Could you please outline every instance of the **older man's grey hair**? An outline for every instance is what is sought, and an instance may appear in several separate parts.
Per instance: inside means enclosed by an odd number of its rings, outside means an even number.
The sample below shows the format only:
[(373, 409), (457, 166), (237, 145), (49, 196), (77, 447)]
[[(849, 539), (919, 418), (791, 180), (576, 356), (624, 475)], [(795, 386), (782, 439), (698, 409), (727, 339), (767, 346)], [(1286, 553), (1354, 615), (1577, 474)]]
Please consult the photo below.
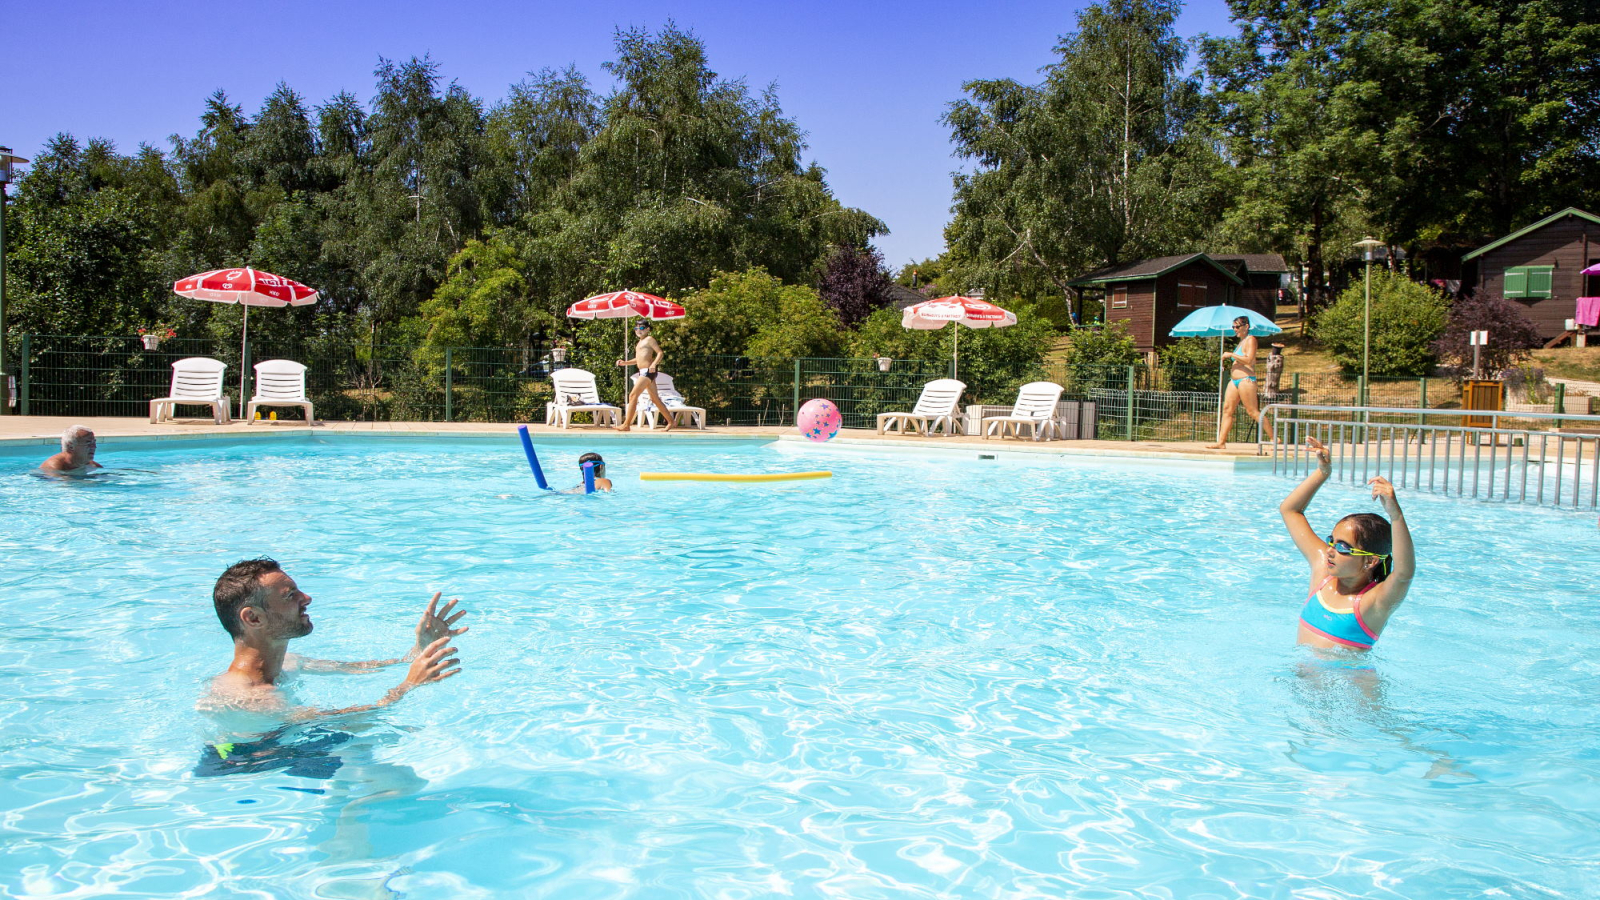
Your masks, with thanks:
[(63, 452), (69, 451), (84, 438), (90, 438), (94, 436), (92, 430), (85, 426), (79, 425), (72, 425), (64, 431), (61, 438), (61, 445)]

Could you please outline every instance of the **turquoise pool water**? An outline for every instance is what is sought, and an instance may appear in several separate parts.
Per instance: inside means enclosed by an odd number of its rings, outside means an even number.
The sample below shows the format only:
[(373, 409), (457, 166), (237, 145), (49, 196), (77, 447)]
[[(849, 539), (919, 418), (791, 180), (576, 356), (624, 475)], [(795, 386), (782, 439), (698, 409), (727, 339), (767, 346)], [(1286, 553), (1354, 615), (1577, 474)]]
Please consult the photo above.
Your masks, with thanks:
[[(1594, 517), (1403, 495), (1423, 564), (1415, 590), (1364, 669), (1319, 665), (1292, 644), (1306, 574), (1275, 513), (1289, 482), (1275, 477), (1070, 461), (1033, 463), (857, 453), (749, 443), (541, 443), (546, 468), (573, 485), (580, 451), (605, 452), (618, 493), (562, 498), (535, 491), (513, 434), (500, 441), (361, 439), (102, 445), (101, 460), (123, 473), (77, 485), (27, 475), (41, 453), (0, 455), (0, 724), (0, 888), (7, 896), (270, 897), (1171, 897), (1574, 897), (1600, 894), (1600, 611), (1595, 600)], [(473, 629), (460, 640), (466, 671), (384, 710), (279, 733), (262, 755), (285, 768), (197, 777), (204, 744), (222, 726), (194, 711), (203, 684), (227, 665), (230, 647), (209, 605), (211, 583), (228, 563), (271, 553), (314, 598), (315, 633), (295, 645), (303, 654), (352, 660), (400, 654), (431, 591), (462, 597)], [(771, 486), (639, 483), (639, 470), (744, 471), (833, 468), (834, 480)], [(304, 676), (291, 688), (301, 701), (329, 707), (371, 701), (404, 675), (399, 668), (362, 676)], [(1314, 525), (1374, 504), (1335, 484), (1311, 508)]]

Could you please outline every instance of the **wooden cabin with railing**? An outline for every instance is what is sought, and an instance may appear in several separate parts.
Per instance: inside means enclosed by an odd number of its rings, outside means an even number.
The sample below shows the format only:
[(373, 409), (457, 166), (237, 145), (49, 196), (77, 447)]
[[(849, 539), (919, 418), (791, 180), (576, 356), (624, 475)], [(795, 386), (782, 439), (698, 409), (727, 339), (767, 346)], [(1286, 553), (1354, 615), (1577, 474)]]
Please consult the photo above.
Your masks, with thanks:
[[(1600, 262), (1600, 216), (1570, 206), (1522, 229), (1476, 249), (1463, 256), (1465, 288), (1481, 295), (1499, 295), (1521, 304), (1543, 338), (1553, 343), (1569, 334), (1565, 323), (1578, 317), (1578, 298), (1600, 296), (1600, 276), (1581, 274), (1584, 269)], [(1579, 326), (1577, 333), (1600, 334), (1600, 328)]]

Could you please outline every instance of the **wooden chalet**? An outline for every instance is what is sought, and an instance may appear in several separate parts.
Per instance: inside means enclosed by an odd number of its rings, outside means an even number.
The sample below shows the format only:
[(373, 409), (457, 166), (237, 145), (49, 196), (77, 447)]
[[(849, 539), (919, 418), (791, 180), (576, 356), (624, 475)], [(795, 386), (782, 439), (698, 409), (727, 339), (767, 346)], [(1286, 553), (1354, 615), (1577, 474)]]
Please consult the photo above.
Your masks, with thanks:
[[(1196, 309), (1223, 304), (1239, 305), (1249, 285), (1243, 274), (1249, 270), (1243, 257), (1232, 257), (1233, 263), (1225, 264), (1203, 252), (1136, 261), (1095, 271), (1068, 282), (1073, 287), (1103, 287), (1106, 322), (1125, 322), (1140, 351), (1149, 351), (1173, 342), (1170, 333), (1180, 320)], [(1268, 305), (1257, 310), (1270, 317), (1276, 309)], [(1275, 305), (1277, 279), (1274, 275), (1273, 300)]]
[(1220, 255), (1212, 254), (1211, 258), (1231, 269), (1245, 281), (1235, 305), (1251, 309), (1261, 314), (1270, 320), (1275, 318), (1276, 310), (1285, 282), (1285, 278), (1291, 270), (1280, 254), (1238, 254)]
[(1575, 317), (1578, 297), (1600, 296), (1600, 276), (1582, 276), (1581, 270), (1600, 261), (1600, 216), (1569, 207), (1464, 255), (1464, 288), (1483, 294), (1503, 296), (1522, 304), (1543, 338), (1550, 339), (1563, 335), (1566, 321)]

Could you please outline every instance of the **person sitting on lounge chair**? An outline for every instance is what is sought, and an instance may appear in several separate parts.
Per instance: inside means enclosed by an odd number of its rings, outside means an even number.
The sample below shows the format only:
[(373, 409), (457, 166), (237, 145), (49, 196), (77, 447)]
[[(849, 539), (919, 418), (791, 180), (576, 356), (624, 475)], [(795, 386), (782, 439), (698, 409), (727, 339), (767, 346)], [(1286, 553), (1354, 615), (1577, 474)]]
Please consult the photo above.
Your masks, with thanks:
[(75, 425), (68, 428), (61, 437), (61, 452), (53, 455), (41, 464), (40, 469), (45, 473), (64, 476), (82, 476), (104, 467), (94, 460), (97, 443), (93, 430), (81, 425)]

